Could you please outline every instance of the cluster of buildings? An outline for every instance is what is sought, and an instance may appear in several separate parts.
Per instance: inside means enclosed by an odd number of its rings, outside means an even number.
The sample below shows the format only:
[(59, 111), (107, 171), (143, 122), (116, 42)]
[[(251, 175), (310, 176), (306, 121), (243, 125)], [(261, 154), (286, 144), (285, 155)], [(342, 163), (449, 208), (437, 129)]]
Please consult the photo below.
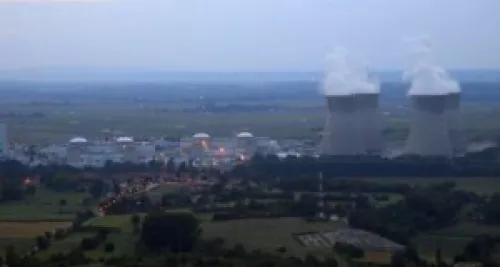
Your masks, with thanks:
[(0, 124), (0, 155), (4, 158), (12, 158), (31, 165), (65, 164), (79, 168), (90, 167), (103, 167), (109, 163), (126, 163), (143, 164), (154, 161), (167, 163), (172, 158), (176, 164), (183, 162), (190, 162), (196, 166), (207, 166), (230, 167), (238, 162), (248, 159), (255, 153), (271, 154), (281, 154), (282, 149), (276, 140), (265, 137), (255, 137), (252, 133), (242, 132), (232, 137), (213, 138), (208, 133), (197, 133), (192, 136), (182, 138), (176, 141), (162, 139), (146, 141), (138, 141), (130, 136), (122, 136), (100, 140), (91, 140), (84, 137), (75, 137), (63, 144), (52, 144), (44, 147), (10, 146), (7, 137), (5, 125)]

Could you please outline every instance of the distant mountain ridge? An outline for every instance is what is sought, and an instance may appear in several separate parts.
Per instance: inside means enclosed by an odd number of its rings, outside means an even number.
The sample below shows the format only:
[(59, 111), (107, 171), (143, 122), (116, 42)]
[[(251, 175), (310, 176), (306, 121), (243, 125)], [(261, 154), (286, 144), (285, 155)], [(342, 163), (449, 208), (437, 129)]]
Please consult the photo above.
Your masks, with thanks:
[[(281, 81), (320, 81), (323, 77), (323, 72), (307, 71), (244, 72), (177, 71), (144, 70), (128, 69), (79, 68), (48, 68), (44, 69), (28, 69), (4, 71), (0, 71), (0, 81), (64, 82), (177, 82), (258, 82)], [(473, 70), (450, 70), (451, 75), (462, 82), (477, 81), (500, 82), (500, 69), (475, 69)], [(379, 80), (383, 82), (397, 82), (401, 81), (402, 71), (394, 70), (388, 71), (375, 71), (374, 76)]]

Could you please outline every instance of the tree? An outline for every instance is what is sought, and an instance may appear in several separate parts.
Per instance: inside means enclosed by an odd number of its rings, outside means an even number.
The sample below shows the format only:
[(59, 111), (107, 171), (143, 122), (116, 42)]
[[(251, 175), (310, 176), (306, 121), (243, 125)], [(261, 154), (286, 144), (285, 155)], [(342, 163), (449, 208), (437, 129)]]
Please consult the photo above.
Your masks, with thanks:
[(132, 223), (134, 233), (136, 234), (140, 232), (140, 227), (141, 217), (137, 214), (133, 214), (131, 218), (131, 225)]
[(36, 186), (32, 185), (28, 185), (27, 187), (26, 185), (25, 192), (26, 194), (30, 196), (34, 196), (36, 192)]
[(59, 191), (71, 191), (77, 188), (77, 183), (75, 179), (73, 179), (70, 173), (63, 172), (59, 172), (53, 177), (52, 177), (50, 181), (47, 185), (53, 189)]
[(67, 205), (67, 200), (65, 199), (60, 199), (59, 202), (59, 206), (60, 208), (59, 213), (62, 213), (62, 208)]
[(110, 242), (109, 242), (105, 244), (105, 252), (110, 253), (114, 252), (115, 248), (114, 244)]
[(174, 173), (175, 171), (175, 163), (173, 157), (170, 157), (167, 162), (166, 167), (167, 172), (170, 173)]
[(187, 172), (188, 168), (187, 163), (184, 161), (180, 163), (178, 167), (178, 170), (177, 171), (181, 173)]
[(98, 181), (93, 182), (89, 189), (89, 193), (91, 194), (94, 199), (98, 200), (104, 194), (105, 190), (105, 183), (100, 180), (96, 180)]
[(145, 246), (152, 250), (160, 252), (163, 249), (167, 249), (173, 252), (187, 252), (192, 250), (198, 239), (200, 234), (200, 226), (198, 221), (192, 213), (182, 212), (155, 212), (157, 213), (148, 214), (144, 220), (142, 225), (141, 240)]
[(52, 240), (53, 236), (53, 233), (48, 231), (44, 233), (45, 238), (49, 239), (47, 240)]
[(442, 254), (441, 249), (437, 249), (435, 252), (435, 262), (436, 266), (441, 266), (442, 262), (443, 264), (442, 258)]
[(48, 239), (44, 236), (38, 236), (36, 239), (36, 246), (41, 250), (45, 250), (49, 248), (50, 246), (50, 240)]
[(17, 161), (10, 160), (6, 161), (0, 162), (0, 200), (4, 201), (21, 200), (24, 196), (23, 181), (28, 175), (28, 169), (24, 165)]
[(9, 266), (10, 267), (14, 267), (19, 266), (20, 262), (20, 257), (13, 246), (9, 246), (5, 248), (5, 265)]
[(391, 265), (389, 266), (396, 267), (404, 267), (406, 263), (406, 259), (405, 258), (404, 253), (400, 252), (397, 252), (393, 254), (391, 260)]

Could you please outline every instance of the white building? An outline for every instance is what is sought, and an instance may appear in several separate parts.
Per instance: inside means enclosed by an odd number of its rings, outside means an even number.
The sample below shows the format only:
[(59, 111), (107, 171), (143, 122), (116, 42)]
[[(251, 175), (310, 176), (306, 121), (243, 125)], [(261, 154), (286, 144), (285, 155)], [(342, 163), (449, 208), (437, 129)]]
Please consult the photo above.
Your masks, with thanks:
[(148, 163), (154, 159), (155, 152), (155, 148), (154, 144), (143, 142), (135, 142), (132, 137), (120, 137), (111, 142), (89, 142), (86, 138), (78, 137), (70, 140), (66, 148), (65, 158), (66, 163), (72, 166), (80, 168), (87, 167), (101, 167), (105, 166), (107, 162), (120, 163), (130, 162), (133, 163)]

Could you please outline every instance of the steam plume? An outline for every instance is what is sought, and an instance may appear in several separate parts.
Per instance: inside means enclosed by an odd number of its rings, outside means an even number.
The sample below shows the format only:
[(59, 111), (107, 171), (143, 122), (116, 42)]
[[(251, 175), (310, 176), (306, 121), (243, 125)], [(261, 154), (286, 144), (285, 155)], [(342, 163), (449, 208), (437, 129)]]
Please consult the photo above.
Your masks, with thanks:
[(353, 56), (344, 48), (338, 46), (331, 54), (327, 55), (327, 64), (326, 75), (323, 86), (323, 93), (326, 95), (350, 95), (360, 93), (379, 93), (379, 84), (371, 78), (365, 65), (358, 59)]
[(428, 38), (417, 38), (419, 39), (408, 40), (411, 42), (412, 50), (412, 54), (416, 57), (416, 61), (410, 70), (406, 71), (403, 75), (403, 80), (410, 82), (411, 84), (408, 94), (411, 95), (443, 95), (453, 93), (460, 93), (460, 87), (457, 81), (452, 78), (447, 71), (436, 63), (432, 55), (431, 43)]

